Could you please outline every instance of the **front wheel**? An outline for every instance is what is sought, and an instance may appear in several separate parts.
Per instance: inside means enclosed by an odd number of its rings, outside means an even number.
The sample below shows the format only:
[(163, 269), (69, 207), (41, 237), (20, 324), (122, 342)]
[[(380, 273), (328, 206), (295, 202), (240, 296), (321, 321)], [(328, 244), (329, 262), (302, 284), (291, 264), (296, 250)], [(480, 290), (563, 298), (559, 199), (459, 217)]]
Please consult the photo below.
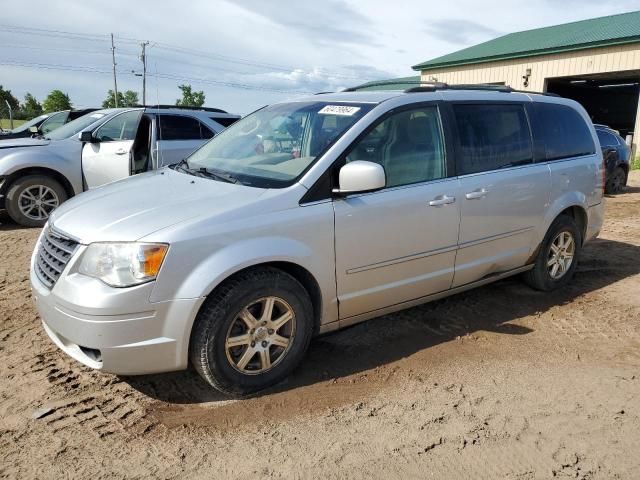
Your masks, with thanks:
[(6, 208), (9, 215), (16, 223), (28, 227), (41, 227), (46, 223), (52, 211), (67, 199), (67, 195), (60, 183), (50, 177), (43, 175), (30, 175), (18, 179), (9, 187), (6, 198)]
[(273, 385), (285, 378), (301, 361), (310, 342), (313, 330), (313, 308), (308, 294), (305, 289), (295, 278), (280, 270), (273, 268), (260, 268), (236, 275), (219, 287), (206, 301), (199, 313), (193, 328), (190, 345), (190, 359), (195, 368), (208, 383), (225, 394), (241, 396), (253, 393)]
[(549, 291), (559, 288), (569, 282), (574, 275), (582, 242), (582, 236), (573, 218), (567, 215), (560, 215), (553, 223), (549, 229), (543, 241), (535, 261), (534, 268), (524, 275), (525, 281), (532, 287), (538, 290)]

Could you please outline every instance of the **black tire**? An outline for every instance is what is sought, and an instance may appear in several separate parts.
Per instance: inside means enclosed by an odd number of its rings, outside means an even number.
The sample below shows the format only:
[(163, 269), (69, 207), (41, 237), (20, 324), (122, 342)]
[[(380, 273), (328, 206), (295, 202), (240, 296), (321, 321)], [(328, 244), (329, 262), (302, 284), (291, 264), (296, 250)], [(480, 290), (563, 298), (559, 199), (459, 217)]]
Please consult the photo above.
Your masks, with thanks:
[(607, 178), (605, 186), (605, 194), (618, 194), (623, 192), (626, 181), (626, 173), (622, 167), (616, 167), (612, 173)]
[[(310, 342), (313, 331), (313, 308), (309, 295), (303, 286), (293, 277), (279, 269), (268, 267), (262, 267), (237, 274), (225, 282), (212, 293), (203, 305), (195, 321), (190, 340), (190, 361), (201, 376), (212, 386), (225, 394), (238, 397), (245, 396), (275, 385), (289, 375), (302, 360)], [(292, 309), (295, 328), (290, 344), (277, 362), (269, 369), (262, 373), (247, 374), (237, 370), (239, 362), (235, 364), (227, 352), (226, 343), (227, 335), (238, 326), (238, 314), (253, 302), (266, 297), (276, 297), (284, 301)], [(239, 355), (249, 350), (249, 344), (233, 348), (242, 349)], [(269, 345), (267, 352), (272, 351)], [(263, 361), (261, 356), (256, 360)]]
[[(561, 287), (568, 283), (574, 275), (577, 265), (582, 244), (582, 235), (573, 218), (567, 215), (561, 215), (551, 225), (541, 245), (535, 261), (534, 268), (524, 274), (524, 279), (527, 284), (535, 289), (543, 291), (551, 291)], [(573, 256), (573, 260), (564, 274), (559, 278), (554, 279), (551, 274), (548, 264), (551, 256), (551, 246), (554, 241), (562, 232), (568, 232), (572, 237), (575, 246)]]
[[(5, 201), (6, 210), (14, 222), (26, 227), (42, 227), (48, 219), (48, 211), (46, 218), (36, 219), (27, 215), (20, 209), (21, 196), (25, 191), (31, 188), (41, 186), (45, 187), (55, 194), (58, 206), (64, 202), (67, 198), (67, 193), (60, 183), (54, 179), (45, 175), (30, 175), (16, 179), (8, 189)], [(47, 199), (54, 198), (51, 196), (47, 196)]]

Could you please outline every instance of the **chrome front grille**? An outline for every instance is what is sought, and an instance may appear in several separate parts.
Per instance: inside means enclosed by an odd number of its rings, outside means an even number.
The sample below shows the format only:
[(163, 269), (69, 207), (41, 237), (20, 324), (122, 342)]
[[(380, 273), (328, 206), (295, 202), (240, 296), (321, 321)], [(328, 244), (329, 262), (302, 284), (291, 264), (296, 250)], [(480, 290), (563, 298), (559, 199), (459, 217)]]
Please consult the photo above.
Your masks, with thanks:
[(54, 286), (69, 261), (72, 257), (78, 247), (78, 243), (55, 232), (48, 228), (42, 237), (35, 263), (35, 272), (40, 281), (50, 289)]

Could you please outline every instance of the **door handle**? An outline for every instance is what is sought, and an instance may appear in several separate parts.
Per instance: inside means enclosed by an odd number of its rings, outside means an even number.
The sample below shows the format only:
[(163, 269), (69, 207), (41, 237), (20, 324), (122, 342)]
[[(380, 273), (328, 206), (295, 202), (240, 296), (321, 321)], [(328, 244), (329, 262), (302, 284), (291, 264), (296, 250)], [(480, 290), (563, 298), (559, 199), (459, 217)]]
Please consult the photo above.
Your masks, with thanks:
[(479, 199), (486, 197), (489, 192), (486, 188), (480, 188), (482, 189), (475, 190), (466, 194), (465, 197), (470, 200)]
[(128, 153), (127, 150), (121, 148), (117, 150), (116, 149), (115, 154), (119, 155), (123, 155)]
[(429, 202), (429, 206), (440, 206), (453, 203), (455, 202), (455, 197), (451, 197), (444, 195), (437, 197)]

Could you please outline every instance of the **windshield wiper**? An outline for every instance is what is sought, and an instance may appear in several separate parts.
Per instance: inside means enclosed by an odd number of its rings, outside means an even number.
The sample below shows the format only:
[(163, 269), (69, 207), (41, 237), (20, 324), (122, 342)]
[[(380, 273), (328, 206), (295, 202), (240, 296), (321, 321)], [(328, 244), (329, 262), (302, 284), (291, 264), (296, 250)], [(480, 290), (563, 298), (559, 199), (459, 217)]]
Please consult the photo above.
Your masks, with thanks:
[(231, 175), (230, 174), (212, 170), (205, 167), (202, 167), (193, 172), (200, 174), (204, 176), (229, 183), (238, 184), (239, 180)]
[(195, 174), (190, 168), (186, 159), (181, 159), (179, 162), (175, 163), (169, 165), (169, 168), (182, 171), (188, 174), (194, 175)]
[(195, 169), (190, 167), (186, 159), (183, 159), (178, 162), (170, 165), (170, 169), (179, 170), (191, 175), (211, 178), (216, 180), (234, 184), (239, 183), (238, 179), (229, 174), (202, 167)]

